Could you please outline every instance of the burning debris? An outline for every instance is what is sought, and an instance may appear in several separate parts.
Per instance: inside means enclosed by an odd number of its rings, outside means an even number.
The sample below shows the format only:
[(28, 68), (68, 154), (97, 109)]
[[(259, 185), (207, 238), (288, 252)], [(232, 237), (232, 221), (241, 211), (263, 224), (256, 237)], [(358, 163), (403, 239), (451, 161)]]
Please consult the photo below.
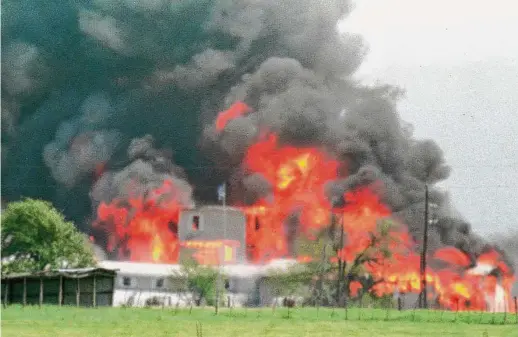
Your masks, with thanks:
[[(176, 263), (180, 246), (177, 231), (180, 212), (199, 203), (215, 203), (215, 189), (223, 180), (230, 183), (228, 202), (247, 214), (246, 237), (250, 261), (258, 263), (281, 257), (297, 256), (296, 238), (315, 239), (321, 231), (329, 229), (335, 217), (342, 220), (347, 244), (337, 254), (348, 262), (369, 245), (370, 232), (378, 230), (380, 222), (387, 219), (400, 225), (388, 247), (392, 251), (390, 262), (383, 257), (367, 272), (379, 281), (372, 289), (377, 294), (420, 291), (418, 254), (423, 230), (425, 184), (429, 185), (434, 222), (430, 225), (428, 283), (444, 307), (467, 309), (483, 309), (484, 295), (500, 291), (507, 297), (513, 280), (511, 265), (504, 254), (472, 232), (469, 224), (459, 219), (445, 194), (434, 188), (434, 184), (449, 177), (441, 149), (433, 141), (414, 139), (410, 127), (399, 119), (396, 106), (400, 90), (390, 86), (366, 87), (351, 78), (367, 51), (360, 36), (337, 33), (336, 24), (350, 12), (350, 4), (341, 0), (228, 1), (136, 2), (106, 0), (93, 2), (49, 1), (45, 12), (28, 11), (32, 4), (25, 0), (4, 5), (3, 33), (6, 53), (2, 63), (2, 102), (9, 106), (1, 111), (6, 131), (2, 139), (3, 197), (13, 201), (22, 195), (50, 199), (116, 259)], [(352, 292), (357, 292), (361, 284), (351, 282)], [(156, 150), (155, 143), (173, 151)], [(85, 221), (91, 211), (92, 204), (94, 219)]]

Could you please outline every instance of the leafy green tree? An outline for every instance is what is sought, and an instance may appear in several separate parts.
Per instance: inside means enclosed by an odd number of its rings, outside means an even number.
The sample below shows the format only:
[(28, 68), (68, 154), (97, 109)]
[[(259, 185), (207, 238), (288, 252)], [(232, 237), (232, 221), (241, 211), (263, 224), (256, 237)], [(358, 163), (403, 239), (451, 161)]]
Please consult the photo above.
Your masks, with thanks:
[(193, 294), (196, 306), (200, 306), (204, 300), (209, 305), (214, 305), (215, 303), (217, 290), (219, 290), (220, 299), (224, 299), (224, 285), (227, 278), (223, 273), (219, 273), (218, 270), (210, 266), (199, 265), (197, 262), (191, 259), (185, 259), (182, 264), (181, 272), (176, 273), (171, 277), (176, 278), (185, 278), (186, 282), (187, 290)]
[(92, 266), (95, 262), (93, 251), (86, 239), (76, 228), (73, 223), (66, 221), (63, 215), (48, 202), (28, 198), (21, 201), (9, 203), (1, 216), (1, 233), (2, 273), (33, 271), (61, 268), (76, 268)]

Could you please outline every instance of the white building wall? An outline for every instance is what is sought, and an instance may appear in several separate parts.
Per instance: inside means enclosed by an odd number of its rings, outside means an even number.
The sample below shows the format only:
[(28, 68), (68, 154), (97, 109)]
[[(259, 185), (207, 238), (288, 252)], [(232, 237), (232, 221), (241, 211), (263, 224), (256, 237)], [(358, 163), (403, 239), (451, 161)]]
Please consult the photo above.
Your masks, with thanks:
[[(178, 291), (179, 285), (173, 283), (174, 275), (181, 275), (181, 266), (177, 265), (108, 261), (100, 261), (99, 266), (104, 268), (117, 270), (114, 293), (113, 306), (145, 306), (147, 300), (156, 296), (164, 306), (190, 306), (193, 296), (189, 293)], [(247, 264), (235, 265), (226, 265), (222, 267), (222, 272), (229, 277), (229, 290), (222, 299), (225, 303), (235, 307), (241, 307), (248, 303), (256, 290), (256, 282), (262, 276), (266, 275), (272, 270), (284, 270), (293, 264), (295, 260), (278, 260), (264, 266)], [(160, 280), (164, 283), (160, 286), (156, 283)], [(179, 278), (177, 282), (181, 282)]]
[(132, 306), (145, 306), (147, 300), (154, 298), (159, 299), (161, 303), (166, 306), (173, 306), (178, 305), (183, 306), (188, 305), (192, 297), (191, 294), (184, 294), (175, 292), (171, 286), (171, 275), (138, 275), (127, 273), (122, 271), (117, 274), (114, 296), (114, 306), (121, 306), (125, 305)]

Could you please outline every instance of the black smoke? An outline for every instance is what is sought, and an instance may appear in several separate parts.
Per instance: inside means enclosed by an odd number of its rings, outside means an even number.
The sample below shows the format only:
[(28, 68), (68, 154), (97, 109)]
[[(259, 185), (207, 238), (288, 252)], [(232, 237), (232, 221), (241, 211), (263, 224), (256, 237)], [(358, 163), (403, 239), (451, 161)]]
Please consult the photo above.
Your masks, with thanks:
[[(396, 104), (401, 91), (391, 86), (366, 87), (352, 78), (368, 50), (361, 37), (353, 34), (338, 34), (336, 24), (350, 13), (352, 4), (341, 0), (239, 0), (201, 0), (179, 1), (155, 0), (96, 0), (90, 1), (52, 0), (44, 1), (3, 1), (2, 43), (2, 201), (16, 200), (23, 196), (44, 198), (52, 201), (85, 231), (90, 227), (90, 215), (98, 203), (123, 195), (122, 186), (129, 180), (139, 179), (144, 189), (153, 188), (163, 179), (174, 179), (183, 187), (185, 203), (191, 203), (191, 193), (197, 201), (210, 202), (216, 199), (215, 187), (224, 179), (232, 179), (236, 191), (241, 188), (247, 201), (269, 193), (270, 188), (261, 177), (244, 177), (239, 165), (246, 149), (256, 138), (260, 128), (266, 128), (277, 133), (284, 144), (321, 146), (349, 165), (349, 174), (328, 186), (329, 198), (341, 197), (347, 189), (376, 182), (377, 190), (384, 200), (407, 224), (416, 238), (423, 232), (424, 184), (431, 185), (430, 202), (437, 206), (430, 241), (433, 249), (445, 245), (455, 246), (476, 256), (488, 247), (450, 207), (447, 195), (432, 186), (447, 178), (449, 171), (440, 148), (432, 140), (414, 140), (410, 127), (399, 119)], [(229, 123), (220, 135), (212, 125), (218, 112), (229, 107), (237, 99), (253, 107), (254, 113)]]

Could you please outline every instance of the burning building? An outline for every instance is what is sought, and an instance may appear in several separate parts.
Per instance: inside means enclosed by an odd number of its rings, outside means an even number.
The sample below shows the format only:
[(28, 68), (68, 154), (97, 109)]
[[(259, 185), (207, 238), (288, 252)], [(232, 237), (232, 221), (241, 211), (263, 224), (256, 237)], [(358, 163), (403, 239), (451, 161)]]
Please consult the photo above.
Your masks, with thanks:
[(197, 259), (199, 263), (217, 265), (218, 263), (229, 264), (247, 263), (246, 253), (245, 228), (246, 221), (244, 212), (238, 209), (229, 207), (206, 206), (196, 209), (182, 211), (179, 220), (179, 236), (180, 244), (186, 252), (187, 256), (193, 256)]
[[(31, 0), (22, 0), (4, 6), (2, 65), (2, 165), (2, 199), (8, 202), (26, 196), (49, 199), (115, 260), (177, 264), (184, 249), (209, 249), (213, 252), (197, 258), (214, 257), (214, 249), (230, 261), (264, 264), (274, 259), (312, 255), (302, 249), (339, 221), (345, 231), (345, 245), (336, 254), (348, 263), (371, 244), (370, 237), (386, 221), (397, 224), (393, 242), (384, 246), (393, 258), (368, 270), (379, 282), (373, 291), (379, 294), (419, 291), (419, 253), (424, 230), (425, 186), (430, 186), (429, 203), (437, 206), (429, 232), (429, 265), (425, 276), (444, 306), (454, 308), (459, 302), (474, 310), (484, 307), (484, 288), (497, 277), (475, 275), (465, 272), (484, 261), (497, 268), (504, 292), (508, 293), (514, 274), (505, 253), (473, 232), (470, 225), (458, 216), (446, 193), (435, 187), (450, 174), (441, 149), (434, 141), (415, 139), (411, 126), (400, 119), (396, 108), (401, 89), (388, 85), (364, 86), (353, 77), (368, 49), (360, 36), (337, 31), (337, 21), (346, 19), (353, 7), (348, 1), (338, 0), (148, 1), (47, 1), (44, 9), (34, 10)], [(228, 232), (222, 224), (223, 211), (208, 205), (216, 204), (216, 187), (224, 181), (228, 183)]]

